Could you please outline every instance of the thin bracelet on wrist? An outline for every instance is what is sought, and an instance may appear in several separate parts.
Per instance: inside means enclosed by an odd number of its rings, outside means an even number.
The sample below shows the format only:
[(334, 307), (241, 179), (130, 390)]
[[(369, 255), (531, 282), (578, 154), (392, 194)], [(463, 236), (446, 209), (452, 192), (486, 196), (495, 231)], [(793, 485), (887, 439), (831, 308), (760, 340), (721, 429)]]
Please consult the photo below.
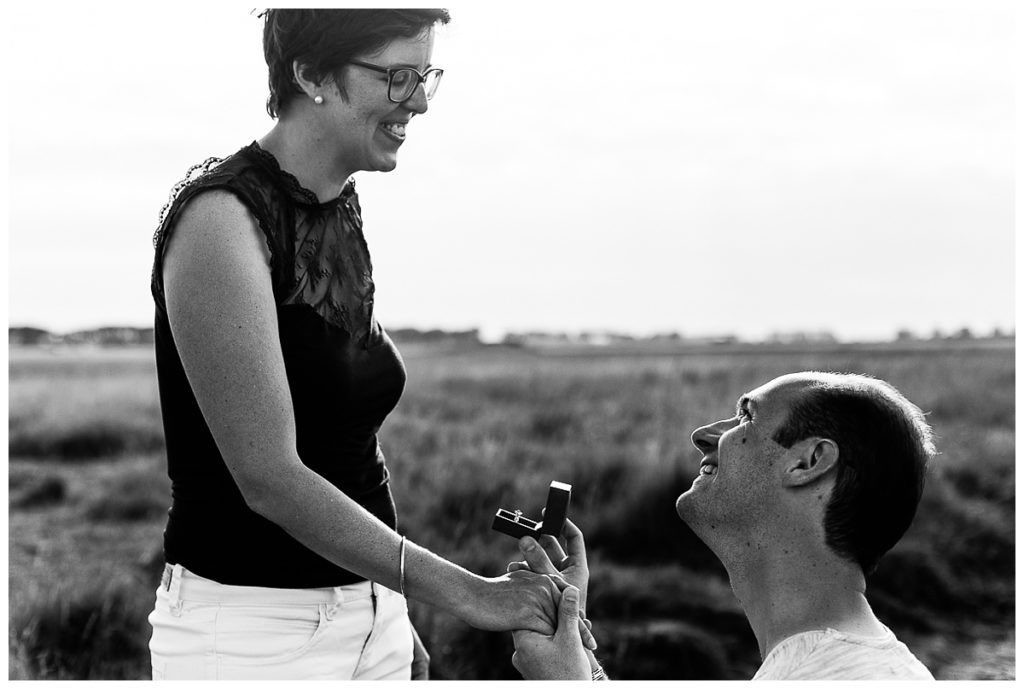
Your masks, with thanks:
[(404, 535), (401, 540), (400, 548), (399, 577), (399, 591), (402, 596), (405, 597), (405, 564), (406, 538)]
[(602, 667), (599, 664), (592, 672), (591, 681), (607, 681), (608, 677)]

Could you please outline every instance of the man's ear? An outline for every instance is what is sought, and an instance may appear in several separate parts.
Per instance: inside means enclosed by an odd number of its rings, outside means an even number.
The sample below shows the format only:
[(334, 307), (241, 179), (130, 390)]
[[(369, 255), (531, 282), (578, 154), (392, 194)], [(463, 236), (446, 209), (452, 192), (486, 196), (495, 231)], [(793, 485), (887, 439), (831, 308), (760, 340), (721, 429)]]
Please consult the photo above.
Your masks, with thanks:
[(836, 468), (839, 456), (839, 447), (834, 441), (824, 438), (810, 438), (799, 442), (792, 448), (796, 452), (792, 455), (784, 475), (784, 485), (795, 487), (808, 485), (827, 475)]

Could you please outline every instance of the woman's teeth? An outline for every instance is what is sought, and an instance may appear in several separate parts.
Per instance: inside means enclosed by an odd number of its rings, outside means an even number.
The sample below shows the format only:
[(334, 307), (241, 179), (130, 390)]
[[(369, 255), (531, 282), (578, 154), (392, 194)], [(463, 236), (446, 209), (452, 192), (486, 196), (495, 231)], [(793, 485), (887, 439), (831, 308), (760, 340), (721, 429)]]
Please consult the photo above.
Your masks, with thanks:
[(703, 475), (714, 475), (717, 471), (717, 466), (710, 464), (705, 464), (700, 467), (700, 473)]
[(401, 123), (381, 123), (379, 126), (393, 136), (400, 139), (405, 139), (405, 125)]

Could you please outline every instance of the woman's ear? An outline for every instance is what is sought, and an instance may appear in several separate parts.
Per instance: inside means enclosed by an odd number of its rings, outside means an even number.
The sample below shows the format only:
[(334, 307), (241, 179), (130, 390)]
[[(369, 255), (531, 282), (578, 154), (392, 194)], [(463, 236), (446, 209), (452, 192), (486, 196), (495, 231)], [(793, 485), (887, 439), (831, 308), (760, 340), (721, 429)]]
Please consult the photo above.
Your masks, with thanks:
[(833, 440), (822, 438), (809, 438), (794, 445), (795, 452), (785, 472), (784, 479), (785, 485), (794, 487), (808, 485), (829, 474), (837, 465), (839, 454), (839, 447)]
[(312, 100), (317, 96), (323, 96), (323, 84), (317, 82), (308, 77), (310, 70), (308, 66), (302, 64), (297, 60), (292, 62), (293, 80), (298, 87)]

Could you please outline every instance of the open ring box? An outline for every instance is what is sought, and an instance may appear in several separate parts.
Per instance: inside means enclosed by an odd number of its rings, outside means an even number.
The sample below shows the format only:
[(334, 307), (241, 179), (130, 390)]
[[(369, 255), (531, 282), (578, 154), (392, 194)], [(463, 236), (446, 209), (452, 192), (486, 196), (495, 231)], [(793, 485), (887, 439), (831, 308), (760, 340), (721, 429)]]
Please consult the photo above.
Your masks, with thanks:
[(521, 510), (512, 511), (500, 508), (496, 512), (492, 526), (493, 529), (516, 538), (520, 538), (527, 535), (536, 537), (542, 534), (552, 535), (557, 538), (561, 534), (568, 511), (571, 495), (571, 485), (553, 480), (550, 485), (542, 521), (538, 521), (524, 517)]

